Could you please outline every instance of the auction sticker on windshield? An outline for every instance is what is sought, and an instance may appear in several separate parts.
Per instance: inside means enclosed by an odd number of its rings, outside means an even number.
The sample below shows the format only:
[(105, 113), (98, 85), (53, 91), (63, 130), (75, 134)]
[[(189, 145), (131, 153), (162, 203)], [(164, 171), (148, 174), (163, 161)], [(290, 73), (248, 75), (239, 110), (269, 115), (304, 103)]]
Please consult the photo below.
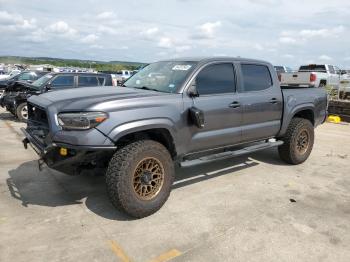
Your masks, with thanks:
[(175, 65), (172, 69), (172, 70), (185, 71), (189, 70), (192, 66), (190, 65)]

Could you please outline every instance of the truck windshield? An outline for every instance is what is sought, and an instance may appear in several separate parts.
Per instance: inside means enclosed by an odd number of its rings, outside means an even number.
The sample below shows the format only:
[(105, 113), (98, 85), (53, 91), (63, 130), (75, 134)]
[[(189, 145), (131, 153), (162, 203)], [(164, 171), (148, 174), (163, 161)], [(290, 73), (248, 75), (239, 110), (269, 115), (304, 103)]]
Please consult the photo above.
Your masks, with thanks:
[(53, 76), (54, 75), (48, 74), (38, 79), (31, 84), (31, 87), (38, 90), (42, 88), (41, 87), (49, 81)]
[(299, 71), (300, 72), (308, 72), (312, 71), (321, 72), (327, 72), (326, 70), (326, 66), (324, 65), (317, 65), (316, 64), (312, 65), (300, 66)]
[(125, 87), (130, 87), (135, 88), (152, 90), (161, 92), (172, 93), (176, 93), (185, 80), (188, 75), (192, 72), (194, 68), (197, 63), (193, 62), (183, 61), (174, 61), (164, 62), (165, 61), (153, 63), (147, 66), (127, 80), (124, 84)]

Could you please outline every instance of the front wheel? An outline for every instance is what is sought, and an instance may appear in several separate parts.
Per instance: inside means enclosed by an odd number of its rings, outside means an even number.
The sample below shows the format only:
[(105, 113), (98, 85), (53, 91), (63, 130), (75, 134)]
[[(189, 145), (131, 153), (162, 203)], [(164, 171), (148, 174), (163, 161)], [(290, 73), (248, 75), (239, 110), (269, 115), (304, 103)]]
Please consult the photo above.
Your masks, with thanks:
[(28, 110), (27, 103), (22, 103), (18, 105), (16, 109), (16, 115), (19, 121), (23, 122), (27, 122), (28, 118)]
[(314, 141), (314, 128), (312, 124), (309, 120), (301, 118), (293, 118), (290, 123), (286, 133), (284, 137), (282, 137), (282, 141), (285, 143), (278, 148), (281, 159), (290, 164), (296, 165), (301, 163), (305, 161), (309, 156), (312, 150)]
[(141, 140), (129, 144), (119, 149), (114, 155), (110, 161), (106, 175), (107, 192), (114, 206), (131, 216), (136, 218), (140, 218), (148, 216), (159, 210), (167, 200), (170, 194), (172, 184), (174, 180), (174, 165), (169, 152), (163, 145), (155, 141), (149, 140)]

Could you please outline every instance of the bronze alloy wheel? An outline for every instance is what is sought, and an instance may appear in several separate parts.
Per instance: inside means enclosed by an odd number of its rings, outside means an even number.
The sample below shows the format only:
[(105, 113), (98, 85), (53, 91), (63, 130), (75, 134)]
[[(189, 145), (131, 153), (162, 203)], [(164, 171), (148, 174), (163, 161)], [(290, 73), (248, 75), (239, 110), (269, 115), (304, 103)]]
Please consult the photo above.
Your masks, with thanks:
[(305, 154), (308, 149), (309, 145), (309, 135), (308, 131), (304, 129), (303, 131), (302, 129), (297, 138), (297, 143), (296, 145), (298, 153), (302, 155)]
[(153, 157), (149, 157), (141, 160), (136, 167), (133, 178), (133, 187), (136, 194), (139, 199), (144, 200), (150, 200), (156, 197), (159, 192), (160, 192), (164, 182), (164, 168), (161, 162), (157, 159)]

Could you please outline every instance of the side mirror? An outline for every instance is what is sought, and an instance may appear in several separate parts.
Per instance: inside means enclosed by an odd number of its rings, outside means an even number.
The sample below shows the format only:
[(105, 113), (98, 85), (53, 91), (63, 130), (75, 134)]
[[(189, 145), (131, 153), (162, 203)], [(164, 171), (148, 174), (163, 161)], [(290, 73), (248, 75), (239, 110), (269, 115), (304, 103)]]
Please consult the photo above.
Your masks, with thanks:
[(191, 107), (189, 110), (189, 114), (191, 122), (199, 128), (201, 129), (204, 128), (205, 124), (204, 113), (203, 111), (195, 107)]
[(199, 97), (199, 94), (196, 87), (196, 81), (193, 81), (191, 85), (189, 86), (188, 90), (188, 94), (191, 98), (195, 97)]
[(47, 91), (51, 90), (51, 84), (49, 83), (45, 85), (45, 90)]

